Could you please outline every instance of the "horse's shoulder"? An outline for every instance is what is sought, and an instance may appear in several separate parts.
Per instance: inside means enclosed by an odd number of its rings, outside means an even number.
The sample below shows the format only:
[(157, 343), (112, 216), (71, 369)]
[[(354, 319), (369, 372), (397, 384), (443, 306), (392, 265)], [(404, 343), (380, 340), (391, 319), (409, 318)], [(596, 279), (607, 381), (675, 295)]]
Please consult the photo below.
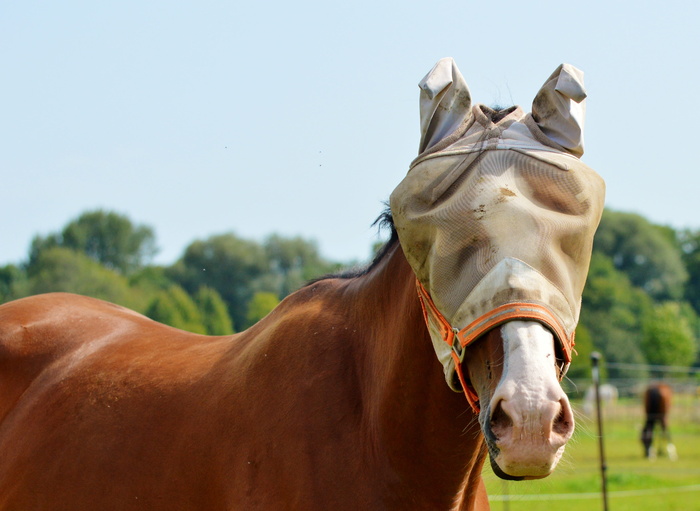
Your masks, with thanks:
[(198, 335), (161, 324), (131, 310), (105, 301), (79, 295), (56, 293), (30, 297), (0, 305), (0, 419), (30, 387), (36, 392), (44, 392), (51, 382), (73, 382), (71, 394), (86, 392), (88, 381), (92, 393), (106, 392), (119, 382), (128, 381), (132, 387), (174, 388), (196, 380), (208, 371), (211, 365), (217, 362), (225, 351), (229, 338)]
[(2, 396), (0, 403), (0, 418), (4, 416), (22, 394), (43, 371), (61, 359), (76, 351), (85, 341), (85, 333), (78, 335), (74, 333), (89, 330), (87, 318), (101, 308), (109, 309), (88, 298), (64, 293), (53, 293), (28, 297), (0, 305), (0, 389)]

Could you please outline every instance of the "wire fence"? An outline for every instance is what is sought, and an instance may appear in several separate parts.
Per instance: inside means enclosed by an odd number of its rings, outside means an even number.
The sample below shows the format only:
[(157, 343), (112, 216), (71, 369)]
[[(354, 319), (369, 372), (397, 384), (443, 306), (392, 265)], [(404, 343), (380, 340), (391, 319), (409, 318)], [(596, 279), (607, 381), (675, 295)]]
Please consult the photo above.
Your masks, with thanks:
[[(581, 492), (577, 493), (551, 494), (529, 494), (489, 495), (489, 501), (494, 502), (523, 501), (549, 501), (572, 500), (600, 500), (601, 496), (601, 492)], [(662, 495), (667, 494), (669, 490), (668, 486), (663, 488), (657, 488), (633, 490), (622, 490), (608, 492), (611, 498)], [(673, 487), (672, 491), (676, 493), (695, 492), (700, 492), (700, 484), (690, 485)]]
[[(695, 368), (638, 364), (630, 364), (610, 363), (607, 367), (624, 369), (629, 373), (639, 373), (638, 377), (612, 378), (603, 379), (601, 387), (601, 401), (605, 419), (618, 420), (641, 421), (644, 417), (643, 394), (652, 382), (662, 382), (669, 385), (674, 390), (670, 416), (672, 420), (700, 423), (700, 368)], [(574, 406), (586, 416), (592, 416), (595, 404), (591, 378), (566, 380), (562, 384)], [(660, 377), (653, 378), (648, 376), (651, 370)]]

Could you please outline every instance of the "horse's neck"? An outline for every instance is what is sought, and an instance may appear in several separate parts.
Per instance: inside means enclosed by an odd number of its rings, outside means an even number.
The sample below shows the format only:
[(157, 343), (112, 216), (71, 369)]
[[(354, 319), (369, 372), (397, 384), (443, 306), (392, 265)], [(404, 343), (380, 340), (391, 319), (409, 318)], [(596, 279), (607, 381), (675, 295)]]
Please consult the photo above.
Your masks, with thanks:
[(452, 392), (447, 386), (424, 322), (413, 273), (404, 256), (400, 246), (397, 242), (393, 248), (368, 274), (345, 283), (350, 298), (353, 327), (361, 333), (360, 369), (363, 400), (367, 411), (367, 435), (377, 459), (383, 459), (393, 473), (417, 492), (429, 492), (433, 495), (456, 495), (467, 477), (478, 478), (484, 457), (478, 423), (463, 395)]

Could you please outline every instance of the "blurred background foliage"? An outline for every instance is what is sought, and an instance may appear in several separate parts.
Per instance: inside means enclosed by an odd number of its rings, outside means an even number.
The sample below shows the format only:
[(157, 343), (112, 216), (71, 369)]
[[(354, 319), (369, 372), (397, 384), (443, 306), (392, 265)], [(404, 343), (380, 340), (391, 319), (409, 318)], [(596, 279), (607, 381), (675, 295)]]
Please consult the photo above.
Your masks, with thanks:
[(170, 266), (159, 266), (151, 263), (157, 251), (155, 234), (149, 226), (136, 224), (126, 216), (110, 211), (97, 210), (84, 213), (67, 224), (61, 232), (36, 236), (32, 241), (26, 261), (0, 267), (0, 303), (34, 294), (59, 291), (84, 294), (126, 306), (166, 324), (192, 332), (213, 335), (226, 335), (245, 329), (266, 315), (286, 296), (314, 277), (339, 270), (344, 265), (326, 260), (320, 255), (315, 242), (296, 237), (285, 237), (273, 234), (260, 243), (226, 233), (194, 241), (186, 248), (181, 258)]
[[(265, 316), (286, 296), (316, 277), (337, 271), (354, 263), (329, 261), (320, 254), (315, 243), (306, 239), (272, 234), (261, 242), (241, 238), (232, 233), (225, 233), (192, 242), (172, 266), (159, 266), (152, 263), (157, 248), (155, 233), (150, 227), (134, 223), (126, 216), (110, 211), (88, 211), (72, 221), (60, 232), (33, 238), (26, 261), (0, 267), (0, 302), (51, 291), (75, 292), (121, 304), (174, 327), (208, 335), (225, 335), (244, 330)], [(700, 230), (679, 230), (654, 224), (637, 214), (606, 210), (594, 240), (594, 250), (586, 287), (582, 298), (583, 306), (576, 338), (576, 349), (580, 357), (588, 357), (593, 350), (600, 351), (607, 362), (616, 362), (613, 377), (624, 377), (625, 364), (667, 365), (684, 367), (699, 366), (700, 310)], [(569, 376), (574, 379), (588, 372), (588, 364), (573, 364)]]

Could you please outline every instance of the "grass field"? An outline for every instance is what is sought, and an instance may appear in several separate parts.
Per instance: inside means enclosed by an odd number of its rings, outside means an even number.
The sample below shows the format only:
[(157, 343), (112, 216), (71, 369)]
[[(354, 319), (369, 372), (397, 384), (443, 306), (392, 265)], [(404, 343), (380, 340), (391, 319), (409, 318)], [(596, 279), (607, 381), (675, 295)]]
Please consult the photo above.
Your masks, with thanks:
[[(697, 397), (687, 396), (683, 409), (675, 402), (670, 421), (672, 438), (678, 452), (678, 460), (672, 461), (665, 457), (649, 460), (643, 458), (640, 435), (643, 422), (639, 403), (633, 400), (619, 402), (613, 407), (604, 409), (604, 441), (607, 464), (608, 500), (610, 511), (700, 511), (700, 409)], [(594, 420), (577, 412), (577, 432), (568, 445), (564, 457), (553, 475), (538, 481), (506, 482), (496, 477), (489, 467), (485, 468), (484, 477), (491, 502), (492, 511), (552, 511), (556, 508), (568, 511), (590, 511), (603, 509), (597, 427)], [(674, 414), (677, 409), (683, 413)]]

